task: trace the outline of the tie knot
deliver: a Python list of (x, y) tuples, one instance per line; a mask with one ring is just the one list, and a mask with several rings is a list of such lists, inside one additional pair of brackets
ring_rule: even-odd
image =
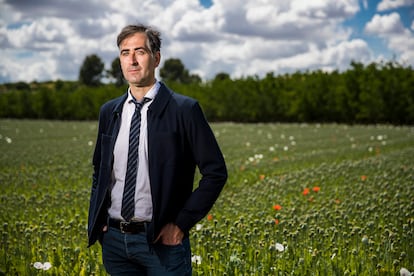
[(144, 104), (150, 101), (151, 101), (151, 99), (146, 97), (144, 97), (142, 101), (137, 101), (133, 96), (132, 99), (129, 101), (135, 104), (136, 109), (141, 109)]

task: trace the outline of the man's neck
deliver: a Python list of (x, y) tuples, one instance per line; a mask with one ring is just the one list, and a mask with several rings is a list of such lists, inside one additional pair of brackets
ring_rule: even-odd
[(130, 90), (131, 94), (135, 97), (135, 99), (139, 101), (142, 100), (147, 93), (153, 86), (156, 82), (155, 78), (153, 82), (151, 85), (145, 86), (139, 86), (131, 85), (130, 83)]

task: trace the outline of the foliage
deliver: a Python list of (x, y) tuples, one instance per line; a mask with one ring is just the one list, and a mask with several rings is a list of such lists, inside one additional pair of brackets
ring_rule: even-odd
[[(372, 126), (327, 124), (251, 124), (217, 123), (212, 126), (226, 159), (230, 178), (210, 214), (192, 229), (190, 236), (192, 247), (194, 275), (395, 275), (403, 267), (414, 271), (414, 165), (414, 128), (380, 125)], [(91, 159), (98, 122), (0, 120), (0, 180), (2, 187), (0, 218), (3, 224), (0, 228), (0, 270), (7, 275), (105, 275), (99, 244), (87, 249), (86, 229), (92, 168)]]
[(164, 65), (160, 70), (160, 75), (163, 80), (167, 83), (176, 82), (185, 84), (194, 83), (199, 83), (201, 82), (201, 78), (197, 75), (193, 74), (190, 75), (190, 74), (183, 64), (180, 59), (173, 58), (169, 58), (171, 59), (167, 59), (164, 63)]
[(75, 120), (86, 120), (97, 119), (100, 106), (105, 102), (120, 95), (126, 91), (126, 86), (121, 87), (117, 87), (113, 84), (92, 88), (73, 82), (58, 82), (59, 89), (54, 89), (47, 86), (41, 86), (37, 88), (33, 92), (21, 91), (7, 92), (0, 94), (0, 117), (19, 118), (53, 119), (66, 120), (70, 119)]
[(88, 86), (98, 86), (101, 84), (101, 80), (104, 69), (104, 65), (105, 66), (103, 62), (96, 54), (92, 54), (92, 55), (87, 56), (83, 62), (79, 73), (79, 82)]
[(118, 57), (114, 59), (111, 64), (111, 68), (108, 72), (109, 76), (113, 78), (115, 80), (115, 84), (118, 88), (119, 87), (125, 84), (125, 79), (124, 81), (123, 74), (121, 68), (120, 61), (119, 57)]
[[(212, 121), (257, 122), (308, 122), (371, 123), (414, 124), (414, 69), (391, 62), (385, 63), (373, 63), (366, 66), (352, 61), (350, 69), (344, 72), (335, 71), (330, 73), (319, 70), (310, 72), (297, 72), (292, 74), (276, 75), (269, 73), (262, 78), (251, 76), (233, 80), (225, 73), (219, 73), (212, 81), (200, 82), (199, 77), (190, 75), (180, 60), (172, 59), (167, 61), (161, 71), (161, 75), (166, 83), (177, 92), (194, 97), (199, 101), (206, 113), (207, 118)], [(94, 87), (87, 87), (71, 82), (58, 81), (54, 83), (33, 83), (26, 86), (22, 83), (0, 85), (0, 118), (26, 118), (73, 119), (81, 120), (97, 118), (100, 105), (112, 96), (125, 93), (127, 85), (120, 82)], [(113, 66), (118, 67), (115, 60)]]

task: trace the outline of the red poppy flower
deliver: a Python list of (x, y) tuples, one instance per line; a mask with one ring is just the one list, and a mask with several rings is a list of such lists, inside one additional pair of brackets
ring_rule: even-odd
[(302, 193), (304, 196), (308, 195), (310, 191), (309, 188), (304, 188), (303, 192)]
[(312, 188), (313, 192), (319, 192), (320, 191), (320, 187), (316, 186), (315, 186)]
[(212, 214), (208, 214), (207, 216), (207, 220), (211, 221), (212, 219), (213, 221), (213, 215)]
[(274, 204), (276, 205), (273, 205), (273, 209), (277, 211), (278, 211), (282, 209), (282, 206), (278, 204)]

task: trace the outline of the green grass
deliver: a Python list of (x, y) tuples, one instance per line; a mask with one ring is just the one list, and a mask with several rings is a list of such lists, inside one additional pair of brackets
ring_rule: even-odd
[[(245, 124), (221, 123), (212, 125), (225, 156), (229, 171), (228, 182), (208, 218), (203, 219), (191, 232), (193, 254), (201, 259), (200, 263), (193, 263), (194, 275), (396, 275), (402, 267), (414, 271), (414, 128), (395, 126), (363, 126), (299, 124)], [(0, 120), (0, 220), (0, 270), (9, 275), (104, 275), (99, 244), (87, 249), (87, 214), (92, 173), (91, 160), (97, 128), (97, 122), (77, 122)], [(47, 271), (35, 269), (34, 262), (50, 262), (53, 266)]]

